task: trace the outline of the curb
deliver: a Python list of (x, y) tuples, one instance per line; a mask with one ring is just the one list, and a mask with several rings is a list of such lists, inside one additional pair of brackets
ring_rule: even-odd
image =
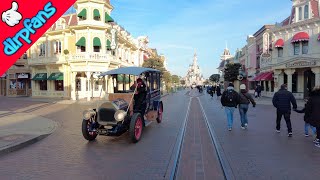
[(10, 153), (21, 149), (37, 142), (45, 138), (51, 134), (51, 133), (49, 134), (45, 134), (34, 137), (28, 140), (27, 141), (14, 143), (14, 144), (7, 147), (5, 147), (1, 149), (0, 150), (0, 157), (2, 156)]
[(0, 148), (0, 157), (8, 154), (12, 152), (17, 151), (35, 143), (47, 137), (53, 133), (57, 129), (58, 125), (58, 123), (54, 121), (54, 127), (49, 133), (40, 135), (34, 135), (34, 137), (32, 137), (26, 140), (19, 141), (9, 145), (5, 146), (2, 148)]

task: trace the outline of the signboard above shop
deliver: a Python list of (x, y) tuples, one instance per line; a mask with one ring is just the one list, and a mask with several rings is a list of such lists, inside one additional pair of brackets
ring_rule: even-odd
[(286, 66), (285, 64), (286, 68), (290, 68), (303, 67), (307, 67), (316, 66), (317, 62), (316, 64), (316, 61), (310, 61), (304, 60), (302, 61), (298, 61), (287, 63), (286, 62)]
[(19, 75), (18, 73), (18, 79), (25, 79), (29, 78), (28, 74), (24, 73), (20, 73)]

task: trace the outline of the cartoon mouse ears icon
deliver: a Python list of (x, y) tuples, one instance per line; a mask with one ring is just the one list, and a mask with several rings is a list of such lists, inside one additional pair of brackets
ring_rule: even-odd
[(17, 11), (18, 9), (18, 3), (14, 1), (12, 3), (12, 8), (2, 13), (2, 21), (6, 23), (7, 25), (12, 27), (18, 24), (21, 19), (22, 19), (22, 15)]

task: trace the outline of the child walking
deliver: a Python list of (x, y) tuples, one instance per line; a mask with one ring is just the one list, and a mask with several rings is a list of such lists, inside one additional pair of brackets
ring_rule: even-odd
[[(305, 133), (305, 137), (309, 137), (309, 128), (311, 129), (313, 134), (316, 135), (316, 128), (312, 126), (311, 126), (306, 117), (306, 113), (304, 116), (305, 125), (304, 126)], [(305, 113), (306, 111), (306, 105), (305, 103), (305, 107), (303, 109), (299, 110), (294, 110), (298, 113)], [(308, 100), (306, 99), (305, 98), (306, 104)]]

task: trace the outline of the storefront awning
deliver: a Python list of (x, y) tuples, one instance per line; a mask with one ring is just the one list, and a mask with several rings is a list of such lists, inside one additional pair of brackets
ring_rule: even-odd
[(39, 80), (47, 80), (47, 73), (39, 73), (35, 75), (35, 76), (31, 79), (36, 81)]
[(100, 14), (98, 9), (94, 9), (93, 13), (95, 18), (100, 18)]
[(111, 18), (111, 17), (106, 11), (105, 16), (105, 20), (106, 24), (108, 22), (114, 22), (113, 18)]
[(260, 79), (260, 81), (269, 81), (273, 80), (273, 72), (268, 72), (264, 73), (264, 74)]
[(48, 80), (63, 80), (63, 73), (59, 73), (61, 72), (57, 73), (53, 73), (49, 76)]
[(291, 42), (294, 43), (294, 42), (307, 41), (309, 40), (309, 35), (305, 32), (300, 32), (296, 34), (295, 34), (292, 39)]
[(256, 77), (255, 77), (251, 80), (253, 81), (260, 81), (261, 77), (265, 74), (263, 73), (258, 74)]
[(284, 40), (282, 39), (278, 39), (275, 44), (275, 47), (278, 48), (282, 48), (284, 45)]
[(83, 37), (81, 37), (76, 44), (76, 46), (81, 46), (85, 47), (86, 45), (86, 39)]
[(109, 40), (107, 40), (106, 45), (107, 48), (111, 48), (111, 41)]
[(97, 37), (96, 36), (93, 40), (93, 46), (97, 46), (101, 47), (101, 42), (99, 38)]
[(86, 18), (87, 12), (86, 8), (85, 10), (84, 8), (78, 15), (78, 17), (82, 18)]

